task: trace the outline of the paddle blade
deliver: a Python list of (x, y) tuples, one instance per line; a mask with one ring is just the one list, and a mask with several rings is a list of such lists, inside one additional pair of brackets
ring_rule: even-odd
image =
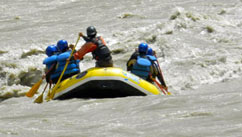
[(43, 79), (42, 79), (39, 81), (34, 85), (32, 87), (26, 94), (27, 97), (33, 97), (36, 92), (37, 94), (37, 92), (39, 88), (42, 83)]
[(167, 87), (162, 88), (165, 90), (167, 95), (171, 95), (172, 94), (168, 91)]
[(49, 99), (53, 99), (55, 95), (55, 93), (57, 89), (56, 87), (58, 86), (55, 85), (50, 93), (49, 98)]
[(43, 93), (45, 92), (42, 92), (40, 96), (35, 99), (34, 103), (42, 103), (43, 101)]
[(51, 90), (51, 88), (48, 92), (48, 93), (45, 99), (47, 102), (51, 100), (50, 99), (51, 94), (50, 96)]
[(166, 94), (166, 93), (160, 84), (154, 79), (152, 79), (160, 89), (163, 93), (165, 96)]
[(171, 95), (171, 93), (167, 91), (167, 94), (170, 95)]

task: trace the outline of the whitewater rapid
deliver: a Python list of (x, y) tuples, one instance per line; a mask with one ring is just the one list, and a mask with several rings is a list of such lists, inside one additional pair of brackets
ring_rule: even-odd
[[(163, 1), (162, 6), (158, 6), (160, 1), (141, 2), (135, 1), (121, 2), (112, 10), (106, 7), (112, 7), (113, 2), (95, 3), (95, 1), (88, 2), (68, 1), (58, 1), (58, 0), (50, 3), (46, 1), (25, 1), (17, 3), (7, 2), (2, 4), (1, 9), (4, 14), (1, 15), (1, 39), (2, 43), (1, 58), (1, 82), (2, 92), (6, 91), (14, 85), (19, 90), (19, 85), (26, 91), (26, 86), (30, 86), (39, 80), (44, 67), (41, 61), (45, 58), (44, 51), (47, 45), (54, 44), (60, 39), (66, 39), (71, 43), (75, 43), (79, 31), (85, 32), (85, 28), (90, 24), (97, 26), (99, 35), (103, 35), (109, 46), (113, 52), (114, 60), (114, 64), (118, 67), (126, 69), (125, 64), (131, 54), (140, 42), (147, 42), (149, 46), (156, 50), (165, 78), (170, 88), (177, 90), (183, 90), (200, 86), (198, 85), (210, 84), (240, 77), (241, 73), (241, 48), (240, 44), (241, 30), (240, 11), (241, 2), (225, 4), (220, 1), (211, 4), (204, 2), (191, 1), (183, 2), (178, 1), (170, 2)], [(86, 59), (80, 63), (81, 69), (84, 70), (94, 66), (90, 55), (87, 55)], [(86, 10), (86, 6), (92, 2), (93, 10)], [(78, 48), (84, 43), (82, 41), (78, 43)], [(82, 10), (87, 11), (84, 17)], [(97, 15), (102, 8), (102, 14)], [(23, 8), (26, 3), (28, 8)], [(125, 4), (131, 7), (124, 7)], [(197, 5), (202, 6), (197, 9)], [(108, 19), (100, 22), (104, 18)], [(20, 93), (25, 91), (18, 91)]]
[[(124, 1), (114, 0), (52, 0), (22, 0), (16, 1), (0, 0), (0, 39), (1, 43), (0, 56), (0, 109), (0, 136), (135, 136), (213, 136), (240, 137), (242, 129), (241, 121), (241, 104), (242, 46), (242, 0), (184, 0), (128, 0)], [(44, 52), (48, 45), (54, 44), (61, 39), (65, 39), (70, 43), (75, 43), (79, 32), (85, 33), (86, 28), (93, 24), (97, 29), (99, 35), (103, 37), (112, 51), (114, 66), (126, 69), (126, 63), (132, 53), (140, 42), (145, 42), (156, 51), (163, 74), (169, 90), (174, 95), (170, 96), (131, 97), (118, 99), (80, 100), (76, 99), (63, 101), (54, 101), (46, 102), (40, 105), (32, 103), (37, 96), (31, 99), (24, 97), (25, 93), (39, 80), (44, 72), (43, 59), (47, 57)], [(90, 53), (79, 63), (82, 71), (95, 66)], [(76, 47), (79, 48), (85, 42), (81, 40)], [(39, 90), (41, 92), (45, 83), (43, 83)]]

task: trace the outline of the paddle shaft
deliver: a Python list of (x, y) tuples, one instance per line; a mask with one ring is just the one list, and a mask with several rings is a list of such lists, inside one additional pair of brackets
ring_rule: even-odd
[(44, 73), (46, 74), (42, 76), (42, 78), (36, 83), (32, 86), (32, 87), (26, 94), (27, 97), (33, 97), (34, 95), (35, 93), (36, 95), (36, 91), (37, 92), (39, 88), (42, 83), (43, 79), (47, 76), (46, 75), (48, 75), (50, 71), (54, 68), (55, 64), (53, 64), (48, 71), (49, 72)]
[(63, 70), (55, 86), (54, 86), (52, 91), (51, 94), (50, 98), (53, 99), (53, 96), (54, 98), (56, 88), (58, 87), (61, 80), (64, 74), (66, 69), (73, 54), (77, 44), (80, 39), (80, 36), (78, 36), (78, 38), (75, 44), (73, 49), (72, 50), (71, 54), (67, 60)]
[(47, 83), (42, 93), (41, 93), (42, 95), (45, 91), (48, 85), (48, 83)]
[[(157, 59), (157, 63), (160, 74), (161, 77), (164, 83), (165, 86), (167, 84), (165, 83), (163, 75), (159, 64), (158, 59), (156, 55), (154, 55)], [(167, 92), (168, 92), (168, 91), (167, 90)]]
[(35, 99), (34, 103), (42, 103), (43, 101), (43, 95), (48, 85), (48, 83), (47, 83), (44, 89), (40, 95), (41, 96), (39, 96)]
[(161, 90), (165, 96), (166, 94), (166, 93), (163, 88), (159, 83), (158, 80), (157, 82), (155, 78), (152, 78), (152, 79)]
[(34, 84), (30, 90), (25, 94), (27, 97), (33, 97), (34, 95), (34, 93), (35, 95), (37, 91), (42, 83), (43, 79), (41, 78), (38, 82)]
[(52, 64), (50, 68), (49, 69), (42, 78), (43, 79), (51, 72), (56, 64)]

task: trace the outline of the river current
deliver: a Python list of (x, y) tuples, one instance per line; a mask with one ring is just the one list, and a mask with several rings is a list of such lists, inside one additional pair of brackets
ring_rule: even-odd
[[(132, 137), (136, 136), (149, 137), (158, 137), (162, 136), (171, 137), (242, 137), (242, 131), (242, 39), (242, 0), (127, 0), (123, 1), (113, 0), (0, 0), (0, 7), (0, 84), (0, 136), (18, 136), (22, 137), (35, 136), (67, 137), (72, 136), (93, 136)], [(46, 56), (44, 52), (48, 45), (55, 44), (59, 39), (64, 39), (71, 43), (75, 44), (79, 31), (85, 34), (86, 28), (93, 24), (97, 29), (99, 35), (103, 37), (112, 51), (114, 66), (126, 69), (126, 63), (132, 53), (140, 42), (145, 42), (156, 51), (161, 68), (171, 96), (156, 96), (132, 97), (109, 99), (75, 99), (60, 101), (56, 100), (38, 104), (32, 103), (38, 95), (31, 98), (24, 97), (25, 93), (40, 79), (45, 66), (41, 63)], [(81, 71), (94, 67), (95, 63), (92, 59), (91, 54), (87, 54), (80, 64)], [(78, 49), (85, 42), (81, 39), (77, 46)], [(41, 93), (45, 84), (44, 82), (39, 89)]]

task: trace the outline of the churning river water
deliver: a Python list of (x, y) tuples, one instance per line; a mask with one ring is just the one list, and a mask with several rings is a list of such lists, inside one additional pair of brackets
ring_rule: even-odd
[[(39, 136), (64, 137), (76, 136), (87, 137), (104, 137), (132, 137), (136, 136), (151, 137), (242, 137), (242, 27), (242, 0), (236, 0), (123, 0), (38, 0), (0, 0), (0, 106), (0, 137), (14, 136), (25, 137)], [(61, 39), (65, 39), (70, 43), (75, 43), (79, 32), (85, 33), (86, 28), (93, 24), (97, 29), (99, 35), (103, 36), (112, 52), (115, 66), (126, 69), (126, 63), (132, 53), (140, 42), (147, 42), (156, 52), (165, 80), (172, 95), (168, 96), (161, 95), (157, 96), (132, 97), (109, 99), (91, 99), (87, 100), (75, 99), (60, 101), (56, 100), (38, 104), (32, 103), (36, 96), (30, 99), (23, 95), (42, 77), (44, 66), (42, 62), (46, 55), (44, 54), (45, 48)], [(90, 53), (79, 63), (82, 71), (95, 66)], [(81, 40), (76, 47), (79, 48), (85, 42)], [(43, 90), (44, 82), (39, 90)]]

